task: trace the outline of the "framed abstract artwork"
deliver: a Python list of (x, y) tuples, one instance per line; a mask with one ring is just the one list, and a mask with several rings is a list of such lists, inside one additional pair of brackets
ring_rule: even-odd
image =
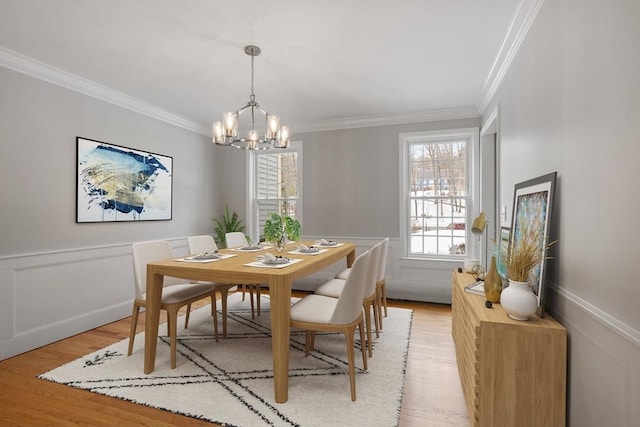
[(173, 158), (157, 154), (88, 139), (77, 136), (77, 180), (76, 223), (168, 220), (172, 219)]
[[(539, 245), (541, 252), (549, 245), (549, 231), (557, 172), (553, 172), (515, 185), (511, 233), (509, 248), (513, 248), (524, 233), (534, 232), (540, 239)], [(542, 316), (544, 309), (544, 290), (546, 257), (543, 256), (541, 262), (532, 272), (529, 279), (529, 284), (537, 298), (538, 302), (537, 315)]]

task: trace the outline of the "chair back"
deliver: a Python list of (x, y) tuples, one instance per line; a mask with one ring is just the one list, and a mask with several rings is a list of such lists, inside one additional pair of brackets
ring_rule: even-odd
[(357, 257), (352, 266), (348, 277), (338, 300), (336, 306), (329, 322), (331, 324), (349, 324), (359, 317), (362, 310), (362, 306), (363, 294), (365, 285), (370, 252), (366, 251)]
[[(144, 299), (146, 291), (147, 269), (147, 264), (156, 261), (173, 257), (173, 252), (168, 242), (159, 240), (157, 241), (137, 242), (132, 245), (132, 252), (134, 275), (135, 293), (136, 299)], [(185, 282), (183, 280), (166, 276), (165, 275), (163, 285), (164, 287)]]
[(226, 248), (235, 248), (245, 246), (248, 244), (247, 238), (243, 232), (230, 232), (225, 235)]
[(198, 236), (191, 236), (187, 238), (188, 243), (189, 253), (193, 255), (194, 254), (199, 254), (207, 252), (215, 252), (218, 248), (215, 241), (211, 235), (200, 235)]
[(385, 279), (386, 269), (386, 265), (387, 261), (388, 251), (389, 238), (387, 236), (382, 242), (382, 246), (381, 251), (379, 256), (378, 269), (377, 275), (376, 282), (380, 282)]
[(371, 297), (370, 296), (376, 293), (376, 286), (379, 264), (380, 257), (382, 246), (382, 241), (373, 246), (369, 251), (369, 261), (367, 267), (364, 290), (363, 291), (363, 298)]

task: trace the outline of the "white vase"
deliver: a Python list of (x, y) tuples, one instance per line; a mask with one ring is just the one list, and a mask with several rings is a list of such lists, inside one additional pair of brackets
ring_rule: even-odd
[(500, 297), (500, 303), (509, 316), (510, 317), (516, 320), (528, 320), (529, 316), (536, 312), (537, 308), (537, 298), (536, 296), (529, 287), (527, 282), (522, 282), (509, 280), (509, 286), (502, 290)]

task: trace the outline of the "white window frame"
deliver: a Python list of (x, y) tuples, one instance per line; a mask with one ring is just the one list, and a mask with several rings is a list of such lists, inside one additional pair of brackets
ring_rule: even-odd
[(465, 244), (467, 249), (464, 258), (478, 258), (479, 254), (478, 245), (474, 243), (477, 238), (470, 232), (470, 225), (479, 212), (479, 127), (468, 128), (399, 133), (400, 185), (399, 193), (400, 221), (400, 229), (399, 233), (402, 244), (404, 258), (419, 259), (448, 260), (460, 261), (462, 257), (458, 255), (430, 254), (413, 254), (410, 250), (410, 222), (408, 217), (410, 210), (410, 173), (409, 162), (410, 158), (409, 149), (411, 143), (420, 142), (438, 142), (450, 139), (467, 139), (469, 146), (467, 159), (469, 202), (466, 217), (467, 231)]
[(259, 223), (259, 213), (257, 199), (257, 184), (258, 176), (257, 165), (258, 167), (257, 156), (263, 154), (277, 154), (289, 152), (293, 152), (297, 153), (297, 178), (296, 182), (298, 195), (297, 202), (297, 215), (296, 219), (303, 225), (303, 199), (302, 195), (303, 191), (303, 171), (302, 167), (303, 163), (303, 146), (302, 141), (292, 141), (287, 149), (274, 149), (255, 151), (249, 151), (247, 158), (247, 169), (249, 173), (249, 177), (247, 181), (247, 204), (246, 208), (247, 214), (247, 227), (246, 234), (251, 237), (252, 241), (257, 242), (260, 236)]

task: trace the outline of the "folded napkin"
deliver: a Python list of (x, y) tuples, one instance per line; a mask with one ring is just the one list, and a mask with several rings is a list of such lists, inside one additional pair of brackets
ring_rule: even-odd
[(337, 245), (337, 242), (336, 242), (332, 240), (320, 239), (319, 242), (320, 245), (325, 246), (332, 246)]
[(264, 259), (268, 261), (275, 261), (277, 258), (273, 254), (269, 253), (265, 253), (262, 257), (258, 257)]
[(245, 250), (249, 250), (262, 249), (262, 247), (259, 243), (255, 243), (242, 247), (241, 249)]
[(217, 259), (221, 258), (222, 254), (215, 252), (204, 252), (206, 253), (198, 254), (193, 256), (192, 259), (197, 260)]
[(257, 256), (256, 258), (260, 260), (265, 264), (285, 264), (289, 262), (290, 261), (288, 258), (280, 256), (273, 256), (275, 255), (269, 253), (265, 253), (265, 254), (261, 256)]
[(318, 252), (319, 250), (318, 248), (311, 246), (309, 247), (303, 244), (300, 244), (298, 247), (298, 251), (303, 253), (307, 253)]

